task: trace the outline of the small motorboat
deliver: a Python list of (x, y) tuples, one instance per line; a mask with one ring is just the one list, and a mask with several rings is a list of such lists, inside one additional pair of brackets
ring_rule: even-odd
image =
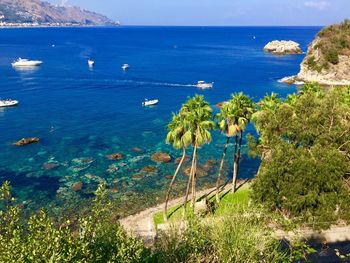
[(196, 85), (197, 88), (202, 89), (208, 89), (213, 88), (214, 82), (208, 83), (204, 81), (198, 81)]
[(147, 107), (147, 106), (151, 106), (155, 105), (159, 103), (159, 100), (158, 99), (150, 100), (146, 99), (144, 100), (146, 101), (142, 102), (142, 106)]
[(123, 64), (121, 68), (125, 71), (129, 69), (129, 65), (127, 64)]
[(88, 65), (91, 67), (93, 67), (95, 63), (95, 61), (91, 59), (88, 59)]
[(12, 64), (13, 67), (30, 67), (39, 66), (44, 63), (43, 62), (38, 60), (33, 60), (18, 58), (20, 59), (15, 60)]
[(16, 100), (8, 99), (4, 99), (6, 100), (0, 100), (0, 107), (10, 107), (18, 105), (19, 102)]

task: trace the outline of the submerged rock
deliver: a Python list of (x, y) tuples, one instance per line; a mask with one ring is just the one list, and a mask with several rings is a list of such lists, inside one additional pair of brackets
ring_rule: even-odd
[(142, 167), (141, 172), (148, 173), (153, 173), (157, 171), (157, 168), (153, 166), (147, 166), (143, 168)]
[(209, 170), (215, 166), (217, 162), (214, 160), (209, 160), (204, 164), (203, 168), (206, 170)]
[(264, 47), (264, 51), (267, 52), (278, 55), (295, 54), (300, 54), (302, 53), (302, 49), (300, 48), (300, 44), (296, 43), (298, 42), (290, 41), (286, 41), (284, 40), (280, 41), (276, 40), (270, 42)]
[(113, 193), (117, 193), (120, 191), (118, 189), (114, 187), (115, 188), (112, 188), (108, 189), (109, 192), (113, 194)]
[(70, 168), (69, 166), (69, 170), (75, 173), (88, 169), (94, 161), (94, 159), (90, 157), (84, 157), (80, 158), (76, 158), (71, 161), (72, 166)]
[(173, 177), (173, 175), (166, 175), (164, 178), (168, 180), (171, 180)]
[(133, 177), (132, 178), (136, 180), (139, 180), (143, 178), (145, 176), (141, 174), (135, 174), (131, 176)]
[(119, 170), (119, 168), (117, 164), (113, 164), (109, 166), (107, 170), (108, 174), (109, 172), (110, 174), (115, 172)]
[(48, 162), (43, 164), (43, 169), (47, 171), (53, 170), (59, 167), (61, 165), (57, 162)]
[(131, 150), (138, 153), (142, 153), (145, 151), (143, 149), (136, 147), (135, 147)]
[(220, 102), (215, 105), (216, 107), (220, 108), (227, 102), (225, 101), (221, 102)]
[(83, 182), (77, 182), (73, 184), (71, 188), (72, 190), (76, 192), (82, 190), (83, 186)]
[(71, 161), (71, 163), (75, 165), (79, 165), (90, 164), (94, 162), (94, 159), (91, 157), (83, 157), (79, 158), (76, 158)]
[(153, 154), (151, 158), (153, 161), (163, 163), (167, 163), (171, 161), (171, 157), (168, 153), (162, 152), (158, 152), (154, 154)]
[[(199, 177), (204, 177), (208, 175), (208, 170), (203, 167), (197, 166), (196, 172), (196, 176)], [(191, 175), (190, 174), (191, 168), (190, 166), (184, 169), (184, 174), (187, 176)]]
[(16, 146), (23, 146), (35, 143), (37, 143), (41, 140), (39, 138), (35, 137), (31, 138), (23, 138), (15, 143)]
[[(177, 159), (176, 157), (175, 164), (179, 164), (182, 158), (183, 157), (178, 157)], [(188, 159), (186, 155), (184, 161), (185, 163)]]
[(121, 153), (116, 153), (108, 155), (106, 157), (111, 160), (119, 160), (124, 158), (124, 155)]

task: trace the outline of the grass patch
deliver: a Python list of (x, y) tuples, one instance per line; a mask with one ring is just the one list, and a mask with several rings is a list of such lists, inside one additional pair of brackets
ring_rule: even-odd
[[(249, 202), (250, 184), (246, 184), (238, 189), (237, 193), (232, 193), (228, 190), (224, 192), (220, 195), (221, 200), (219, 205), (215, 209), (213, 216), (221, 216), (233, 214), (241, 211), (248, 207)], [(170, 222), (176, 221), (182, 219), (182, 211), (183, 207), (182, 204), (173, 207), (169, 207), (167, 215)], [(164, 224), (163, 216), (163, 212), (159, 212), (154, 215), (153, 221), (154, 220), (155, 225)], [(216, 203), (215, 198), (215, 194), (211, 194), (208, 199), (211, 203)], [(191, 217), (192, 211), (188, 203), (186, 213), (188, 217)]]

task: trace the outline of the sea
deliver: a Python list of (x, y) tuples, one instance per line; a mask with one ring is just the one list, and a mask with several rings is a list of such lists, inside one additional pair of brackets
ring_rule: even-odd
[[(0, 97), (20, 100), (17, 107), (0, 109), (0, 182), (10, 181), (14, 197), (28, 212), (45, 208), (58, 215), (70, 211), (74, 213), (88, 205), (98, 184), (104, 182), (111, 197), (115, 202), (121, 216), (134, 212), (162, 201), (171, 176), (176, 168), (176, 158), (180, 157), (182, 152), (165, 143), (166, 127), (172, 116), (191, 95), (202, 94), (217, 114), (218, 110), (215, 104), (229, 99), (232, 93), (243, 91), (256, 101), (274, 91), (283, 97), (296, 91), (297, 87), (279, 83), (278, 79), (297, 74), (305, 54), (280, 56), (263, 53), (263, 46), (272, 40), (293, 40), (300, 43), (304, 52), (321, 27), (125, 27), (59, 28), (16, 28), (0, 29)], [(198, 150), (198, 164), (202, 172), (198, 180), (198, 188), (209, 187), (215, 182), (220, 158), (225, 142), (225, 137), (215, 130), (211, 143)], [(249, 157), (245, 139), (244, 152), (239, 173), (241, 179), (254, 178), (261, 161)], [(39, 68), (12, 68), (11, 62), (20, 57), (44, 61)], [(188, 177), (182, 169), (176, 182), (174, 195), (182, 195)], [(157, 152), (166, 152), (173, 158), (170, 163), (155, 163), (150, 157)], [(22, 147), (13, 146), (14, 142), (26, 137), (39, 137), (41, 142)], [(232, 143), (225, 164), (224, 179), (229, 180), (232, 175)], [(194, 85), (200, 80), (214, 83), (213, 90), (198, 90)], [(141, 107), (144, 99), (159, 99), (159, 105), (152, 107)], [(107, 155), (121, 152), (123, 159), (110, 160)], [(89, 58), (95, 60), (95, 67), (89, 68), (87, 62)], [(130, 65), (129, 70), (123, 71), (120, 66), (125, 63)], [(256, 134), (251, 124), (247, 129), (247, 133)], [(189, 160), (183, 167), (189, 166)]]

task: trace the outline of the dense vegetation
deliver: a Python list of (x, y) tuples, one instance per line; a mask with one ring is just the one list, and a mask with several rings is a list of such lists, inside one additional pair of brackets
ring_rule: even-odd
[(33, 215), (28, 219), (23, 219), (20, 207), (15, 204), (15, 200), (11, 195), (11, 187), (6, 181), (0, 189), (0, 199), (1, 203), (0, 218), (0, 262), (16, 263), (19, 262), (141, 262), (149, 255), (148, 250), (145, 249), (141, 241), (128, 237), (120, 225), (116, 222), (111, 222), (111, 204), (108, 200), (107, 193), (104, 186), (100, 185), (96, 192), (96, 196), (92, 203), (92, 208), (90, 214), (80, 218), (79, 222), (72, 222), (68, 220), (61, 222), (56, 222), (51, 218), (48, 217), (45, 211), (41, 211)]
[(332, 25), (323, 29), (318, 33), (317, 38), (317, 43), (312, 47), (314, 53), (317, 49), (319, 51), (317, 57), (313, 55), (309, 56), (307, 60), (307, 64), (310, 69), (320, 72), (324, 69), (328, 69), (331, 65), (335, 65), (339, 63), (339, 55), (350, 55), (350, 20), (346, 20), (339, 25)]
[(260, 170), (253, 184), (253, 199), (264, 204), (273, 210), (279, 211), (285, 216), (299, 222), (309, 223), (321, 227), (326, 227), (338, 220), (350, 221), (350, 88), (333, 88), (328, 91), (324, 91), (316, 84), (307, 84), (296, 94), (291, 95), (283, 102), (275, 94), (265, 97), (259, 104), (259, 110), (254, 117), (254, 122), (260, 136), (258, 140), (250, 136), (250, 143), (254, 154), (258, 154), (262, 160)]

